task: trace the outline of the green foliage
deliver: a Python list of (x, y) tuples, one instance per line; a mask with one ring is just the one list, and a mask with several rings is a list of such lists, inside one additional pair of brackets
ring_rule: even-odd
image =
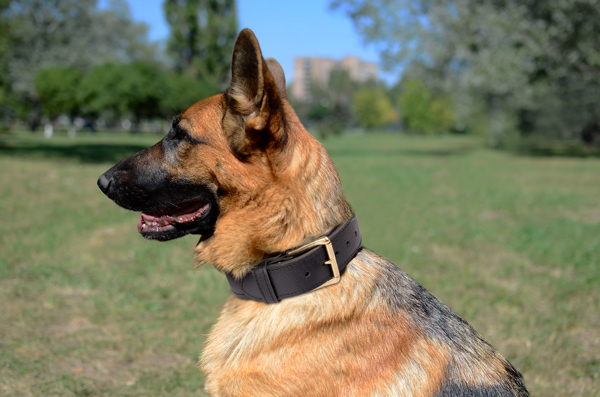
[(12, 1), (4, 15), (12, 21), (12, 34), (15, 40), (8, 53), (10, 78), (16, 91), (34, 92), (33, 82), (38, 70), (51, 66), (84, 68), (112, 61), (117, 62), (126, 62), (154, 56), (153, 46), (146, 41), (147, 26), (132, 21), (127, 4), (122, 0), (111, 0), (109, 9), (100, 11), (95, 0), (28, 0), (26, 1)]
[(153, 63), (137, 62), (128, 64), (121, 64), (109, 63), (95, 67), (85, 74), (77, 91), (79, 101), (84, 112), (91, 116), (103, 115), (111, 119), (117, 119), (131, 112), (137, 123), (142, 118), (158, 117), (161, 113), (161, 102), (168, 89), (164, 81), (165, 71), (159, 66)]
[(121, 80), (125, 71), (122, 64), (107, 63), (92, 68), (84, 75), (77, 93), (77, 97), (81, 105), (84, 114), (97, 117), (103, 114), (110, 118), (116, 118), (122, 116), (127, 109), (119, 95), (121, 86)]
[(73, 115), (83, 115), (93, 118), (101, 116), (116, 122), (120, 117), (133, 117), (135, 130), (141, 120), (169, 116), (181, 112), (198, 100), (216, 93), (216, 88), (205, 82), (186, 75), (177, 75), (157, 63), (140, 61), (131, 63), (108, 63), (96, 66), (83, 72), (74, 68), (51, 67), (40, 71), (36, 77), (36, 86), (43, 112), (52, 118), (62, 114)]
[[(383, 58), (390, 67), (403, 66), (413, 74), (427, 81), (427, 85), (440, 92), (446, 92), (453, 97), (455, 120), (464, 126), (487, 125), (485, 129), (492, 141), (498, 141), (517, 131), (522, 135), (539, 134), (548, 137), (580, 137), (591, 142), (600, 142), (600, 110), (598, 106), (600, 87), (600, 8), (597, 0), (536, 0), (524, 1), (510, 0), (494, 1), (464, 0), (448, 1), (442, 0), (398, 1), (376, 0), (333, 0), (330, 5), (347, 13), (367, 42), (381, 44)], [(477, 120), (483, 114), (489, 120), (482, 124)]]
[(353, 80), (347, 70), (339, 69), (333, 69), (330, 73), (327, 90), (333, 102), (342, 104), (344, 106), (349, 107), (352, 101), (352, 97), (355, 91), (362, 87), (366, 83), (359, 83)]
[(325, 138), (330, 135), (338, 135), (342, 133), (344, 129), (353, 124), (355, 120), (352, 110), (352, 95), (360, 85), (351, 79), (349, 73), (344, 70), (332, 70), (326, 88), (314, 81), (311, 87), (310, 102), (301, 104), (297, 108), (301, 117), (306, 119), (308, 124), (316, 126), (319, 135)]
[(6, 106), (9, 82), (8, 79), (8, 59), (7, 54), (12, 43), (11, 30), (11, 21), (4, 15), (10, 3), (9, 0), (0, 0), (0, 121), (2, 117), (2, 112)]
[[(39, 125), (43, 114), (53, 119), (62, 114), (73, 117), (82, 116), (92, 120), (101, 116), (114, 123), (123, 117), (131, 118), (135, 129), (141, 120), (167, 116), (182, 111), (199, 99), (212, 95), (223, 89), (228, 76), (231, 51), (237, 32), (237, 13), (234, 0), (188, 1), (166, 1), (164, 5), (166, 16), (171, 25), (173, 42), (168, 47), (175, 55), (175, 74), (164, 62), (160, 63), (156, 44), (148, 40), (148, 26), (133, 21), (127, 0), (108, 0), (103, 9), (99, 9), (97, 0), (0, 0), (0, 123), (11, 118), (28, 119), (33, 130)], [(186, 60), (177, 57), (187, 55), (192, 57)]]
[(399, 106), (401, 110), (402, 118), (405, 127), (409, 132), (420, 133), (427, 135), (437, 134), (449, 131), (454, 125), (453, 115), (451, 107), (451, 99), (447, 96), (441, 96), (435, 97), (432, 91), (420, 80), (412, 79), (402, 81), (402, 91), (398, 100)]
[(179, 74), (169, 73), (166, 79), (168, 87), (168, 92), (162, 97), (162, 107), (165, 114), (177, 114), (183, 111), (196, 102), (201, 99), (218, 93), (218, 88), (210, 81), (194, 78), (187, 74)]
[(398, 120), (397, 113), (389, 97), (389, 93), (381, 83), (373, 81), (360, 82), (353, 80), (347, 70), (335, 69), (330, 72), (327, 87), (314, 81), (311, 87), (310, 98), (306, 103), (301, 103), (295, 106), (301, 118), (305, 119), (307, 123), (315, 125), (321, 136), (334, 135), (340, 134), (345, 128), (357, 126), (368, 129), (386, 126), (394, 123)]
[(376, 87), (374, 88), (364, 88), (355, 92), (353, 96), (353, 109), (356, 115), (357, 122), (362, 126), (368, 129), (373, 128), (380, 127), (391, 124), (397, 121), (398, 116), (383, 88)]
[(123, 65), (123, 75), (119, 89), (121, 90), (118, 95), (123, 102), (123, 106), (133, 113), (135, 123), (134, 127), (137, 131), (137, 126), (142, 118), (153, 118), (159, 116), (161, 113), (162, 98), (167, 94), (168, 87), (164, 80), (165, 72), (159, 65), (147, 62), (137, 62)]
[(42, 111), (53, 119), (62, 114), (74, 115), (79, 109), (81, 104), (77, 100), (78, 91), (82, 75), (80, 70), (70, 67), (60, 67), (56, 66), (40, 70), (35, 78), (35, 89), (42, 104)]
[(220, 89), (227, 81), (233, 46), (238, 33), (237, 9), (235, 0), (164, 0), (163, 7), (165, 16), (170, 28), (170, 35), (168, 43), (168, 51), (172, 58), (178, 71), (187, 73), (196, 78), (206, 81), (215, 81)]
[(16, 102), (13, 107), (13, 111), (19, 108), (31, 108), (30, 120), (32, 129), (39, 125), (40, 111), (38, 93), (35, 88), (35, 78), (39, 71), (54, 66), (84, 70), (109, 61), (119, 63), (156, 58), (156, 46), (147, 40), (147, 26), (133, 21), (126, 0), (112, 0), (108, 2), (108, 9), (99, 10), (96, 0), (30, 0), (20, 1), (12, 0), (4, 9), (0, 8), (0, 26), (8, 26), (10, 44), (5, 52), (0, 51), (0, 63), (6, 62), (6, 77), (11, 94)]

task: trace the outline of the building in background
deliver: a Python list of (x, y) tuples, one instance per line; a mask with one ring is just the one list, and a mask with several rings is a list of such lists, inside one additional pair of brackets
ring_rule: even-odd
[(353, 56), (348, 56), (339, 61), (330, 58), (320, 57), (299, 57), (295, 59), (292, 87), (292, 95), (297, 101), (306, 102), (310, 100), (311, 92), (311, 87), (316, 84), (327, 87), (331, 71), (336, 70), (344, 70), (348, 71), (350, 78), (358, 82), (364, 82), (377, 79), (378, 71), (377, 64), (365, 61)]

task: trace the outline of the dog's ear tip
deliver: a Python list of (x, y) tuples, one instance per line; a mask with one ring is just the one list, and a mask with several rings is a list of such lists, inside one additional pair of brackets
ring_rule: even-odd
[(240, 32), (238, 36), (244, 35), (245, 36), (251, 36), (255, 37), (254, 33), (251, 29), (247, 28), (243, 28)]
[(258, 41), (253, 32), (249, 29), (245, 28), (239, 33), (234, 46), (232, 57), (232, 62), (231, 66), (232, 78), (230, 88), (237, 87), (237, 91), (244, 92), (250, 97), (254, 96), (261, 82), (262, 76), (261, 65), (262, 55)]
[(277, 67), (281, 68), (280, 64), (279, 63), (275, 58), (270, 57), (266, 59), (265, 60), (267, 64), (270, 68), (273, 67)]
[(235, 67), (239, 64), (244, 64), (249, 61), (255, 63), (257, 59), (262, 58), (262, 54), (258, 40), (253, 31), (245, 27), (238, 35), (234, 45), (232, 61), (232, 66)]
[(262, 100), (266, 93), (270, 98), (287, 99), (284, 71), (278, 62), (273, 58), (264, 59), (257, 39), (252, 30), (245, 28), (239, 34), (235, 44), (232, 60), (232, 78), (228, 92), (236, 109), (243, 109), (242, 113), (250, 113)]
[(235, 47), (244, 46), (248, 45), (249, 44), (254, 46), (258, 46), (258, 41), (256, 36), (252, 30), (248, 28), (243, 28), (238, 35), (236, 40)]

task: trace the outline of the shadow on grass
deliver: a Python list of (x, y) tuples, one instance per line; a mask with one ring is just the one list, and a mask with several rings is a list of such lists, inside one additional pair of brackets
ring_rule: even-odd
[(577, 158), (587, 158), (600, 157), (600, 146), (591, 145), (587, 145), (580, 140), (570, 139), (563, 139), (536, 137), (524, 137), (516, 140), (508, 141), (506, 146), (501, 149), (518, 156), (529, 157), (542, 157), (546, 158), (550, 157)]
[(11, 156), (28, 158), (47, 159), (70, 159), (85, 163), (115, 163), (147, 147), (149, 145), (128, 143), (82, 143), (60, 144), (33, 142), (24, 142), (17, 140), (0, 140), (0, 156)]
[(553, 157), (576, 158), (600, 158), (600, 149), (581, 146), (523, 146), (515, 149), (514, 153), (520, 156), (539, 157)]
[(395, 148), (391, 149), (369, 148), (344, 148), (328, 147), (327, 152), (333, 157), (382, 157), (441, 157), (460, 156), (465, 155), (482, 147), (479, 145), (470, 145), (469, 146), (436, 148)]

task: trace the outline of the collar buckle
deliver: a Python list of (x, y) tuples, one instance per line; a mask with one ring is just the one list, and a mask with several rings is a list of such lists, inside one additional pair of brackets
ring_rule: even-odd
[(322, 288), (333, 285), (339, 283), (341, 278), (339, 268), (333, 247), (330, 239), (326, 236), (325, 236), (299, 247), (292, 250), (287, 251), (286, 254), (288, 256), (293, 256), (319, 246), (324, 246), (326, 250), (329, 259), (323, 263), (323, 266), (328, 265), (330, 266), (333, 274), (332, 278), (319, 286), (313, 289), (313, 291)]
[(237, 298), (270, 304), (326, 287), (338, 284), (348, 265), (362, 248), (362, 239), (355, 215), (353, 218), (339, 225), (326, 235), (299, 247), (267, 258), (256, 264), (243, 278), (235, 279), (231, 273), (225, 273), (233, 293)]

